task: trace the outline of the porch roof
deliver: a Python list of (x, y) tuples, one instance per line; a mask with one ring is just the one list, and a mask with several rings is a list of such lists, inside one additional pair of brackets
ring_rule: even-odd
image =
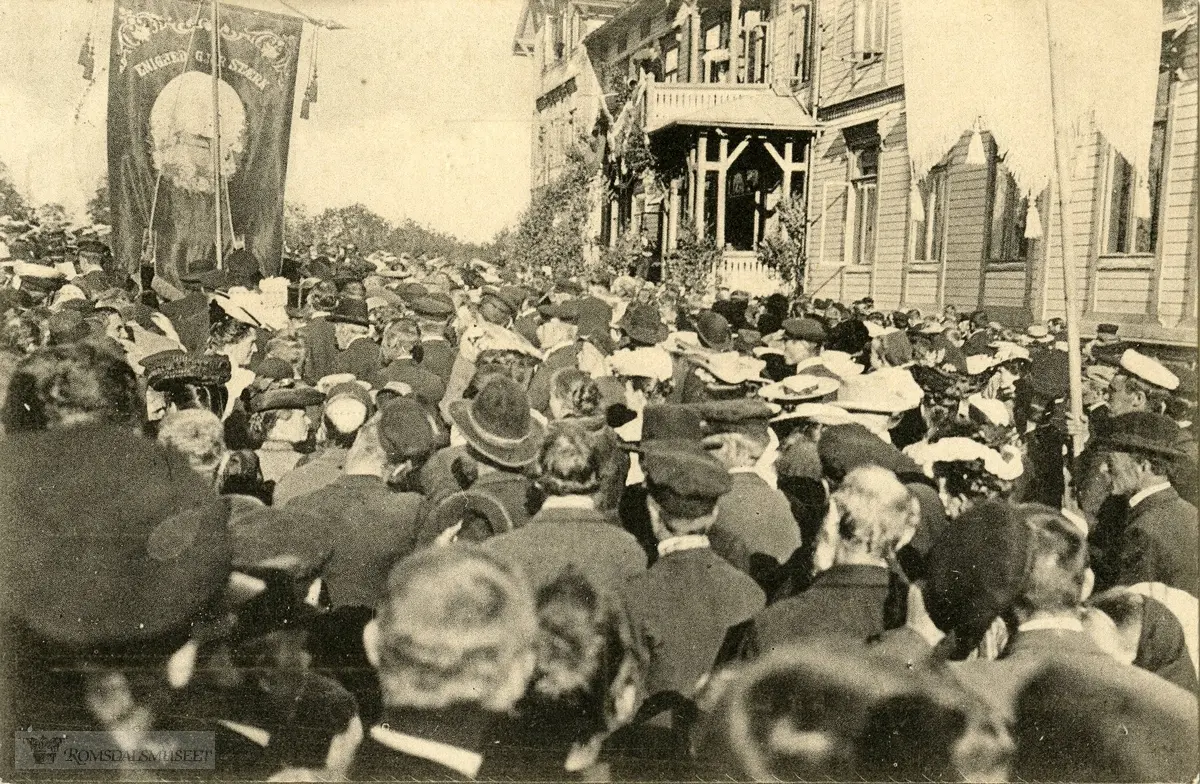
[(657, 132), (672, 126), (746, 128), (765, 130), (811, 131), (819, 127), (817, 122), (794, 97), (777, 95), (773, 90), (763, 90), (762, 94), (750, 96), (706, 107), (691, 113), (674, 118), (651, 132)]

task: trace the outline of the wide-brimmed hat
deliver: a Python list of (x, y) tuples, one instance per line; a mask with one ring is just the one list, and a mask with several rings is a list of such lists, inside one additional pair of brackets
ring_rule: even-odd
[(212, 385), (224, 384), (231, 379), (232, 371), (231, 362), (227, 356), (190, 353), (174, 350), (166, 350), (145, 357), (140, 362), (144, 369), (147, 382), (151, 388), (160, 389), (164, 384), (175, 381), (186, 381), (199, 384)]
[(758, 390), (758, 394), (765, 399), (777, 402), (792, 402), (818, 399), (838, 391), (841, 385), (838, 380), (823, 376), (799, 374), (765, 386)]
[(1100, 441), (1098, 445), (1105, 450), (1145, 453), (1174, 458), (1187, 456), (1176, 444), (1179, 438), (1179, 427), (1174, 421), (1165, 415), (1142, 411), (1134, 411), (1110, 419), (1108, 432)]
[(369, 309), (365, 300), (351, 297), (343, 297), (338, 303), (333, 313), (328, 316), (328, 321), (334, 323), (347, 323), (365, 327), (370, 327)]
[(629, 305), (619, 322), (618, 327), (624, 331), (633, 342), (649, 346), (654, 346), (666, 339), (670, 331), (662, 322), (657, 308), (652, 305), (634, 302)]
[(313, 388), (303, 385), (295, 385), (269, 389), (250, 398), (249, 409), (251, 413), (257, 413), (273, 410), (296, 409), (306, 409), (313, 406), (321, 405), (325, 400), (325, 394)]
[(544, 426), (532, 417), (527, 394), (521, 386), (506, 376), (494, 374), (471, 401), (453, 401), (449, 407), (449, 414), (471, 446), (485, 457), (500, 465), (513, 468), (526, 466), (535, 460), (544, 437)]

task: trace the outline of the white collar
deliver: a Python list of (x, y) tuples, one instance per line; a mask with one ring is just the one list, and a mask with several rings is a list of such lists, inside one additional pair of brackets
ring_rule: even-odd
[(1128, 501), (1129, 507), (1132, 508), (1151, 495), (1170, 488), (1171, 484), (1170, 481), (1164, 481), (1141, 490), (1130, 497)]
[(428, 336), (422, 335), (421, 342), (449, 342), (443, 335), (432, 334)]
[(708, 535), (698, 534), (676, 536), (660, 541), (657, 546), (658, 556), (663, 557), (674, 552), (711, 547)]
[(542, 505), (541, 509), (595, 509), (595, 501), (591, 496), (581, 495), (567, 495), (565, 496), (549, 496), (545, 498)]
[(1036, 617), (1022, 623), (1018, 626), (1018, 632), (1022, 632), (1042, 630), (1064, 630), (1082, 632), (1084, 631), (1082, 623), (1078, 618), (1054, 616)]
[(741, 467), (728, 468), (728, 472), (730, 475), (741, 474), (758, 474), (757, 466), (743, 466)]
[(432, 761), (451, 769), (471, 779), (477, 776), (483, 761), (482, 755), (453, 745), (417, 737), (379, 726), (373, 726), (370, 730), (371, 737), (380, 744), (397, 751)]

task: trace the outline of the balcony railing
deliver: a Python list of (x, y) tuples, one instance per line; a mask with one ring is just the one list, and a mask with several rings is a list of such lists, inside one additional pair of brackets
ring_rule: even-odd
[(651, 132), (667, 125), (677, 119), (709, 107), (761, 94), (771, 87), (767, 84), (689, 83), (652, 83), (647, 85), (645, 131)]

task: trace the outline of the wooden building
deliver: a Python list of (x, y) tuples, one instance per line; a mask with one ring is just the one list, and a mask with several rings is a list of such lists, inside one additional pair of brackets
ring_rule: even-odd
[[(724, 284), (763, 293), (777, 285), (754, 251), (775, 224), (774, 208), (785, 195), (803, 201), (808, 217), (806, 291), (847, 302), (871, 295), (879, 308), (986, 310), (995, 318), (1018, 326), (1063, 314), (1059, 210), (1041, 193), (1034, 205), (1046, 232), (1026, 231), (1029, 207), (986, 133), (984, 164), (967, 163), (969, 133), (914, 187), (907, 144), (900, 0), (635, 0), (581, 39), (609, 114), (610, 198), (599, 221), (605, 240), (629, 231), (647, 233), (664, 252), (691, 226), (725, 249)], [(1069, 192), (1084, 334), (1100, 322), (1114, 321), (1129, 338), (1185, 344), (1196, 343), (1197, 255), (1197, 32), (1195, 0), (1165, 0), (1160, 74), (1149, 178), (1143, 186), (1134, 180), (1131, 167), (1096, 133), (1081, 143)], [(624, 155), (639, 137), (648, 138), (656, 169), (629, 178)], [(1149, 208), (1139, 209), (1138, 188), (1149, 193)]]

